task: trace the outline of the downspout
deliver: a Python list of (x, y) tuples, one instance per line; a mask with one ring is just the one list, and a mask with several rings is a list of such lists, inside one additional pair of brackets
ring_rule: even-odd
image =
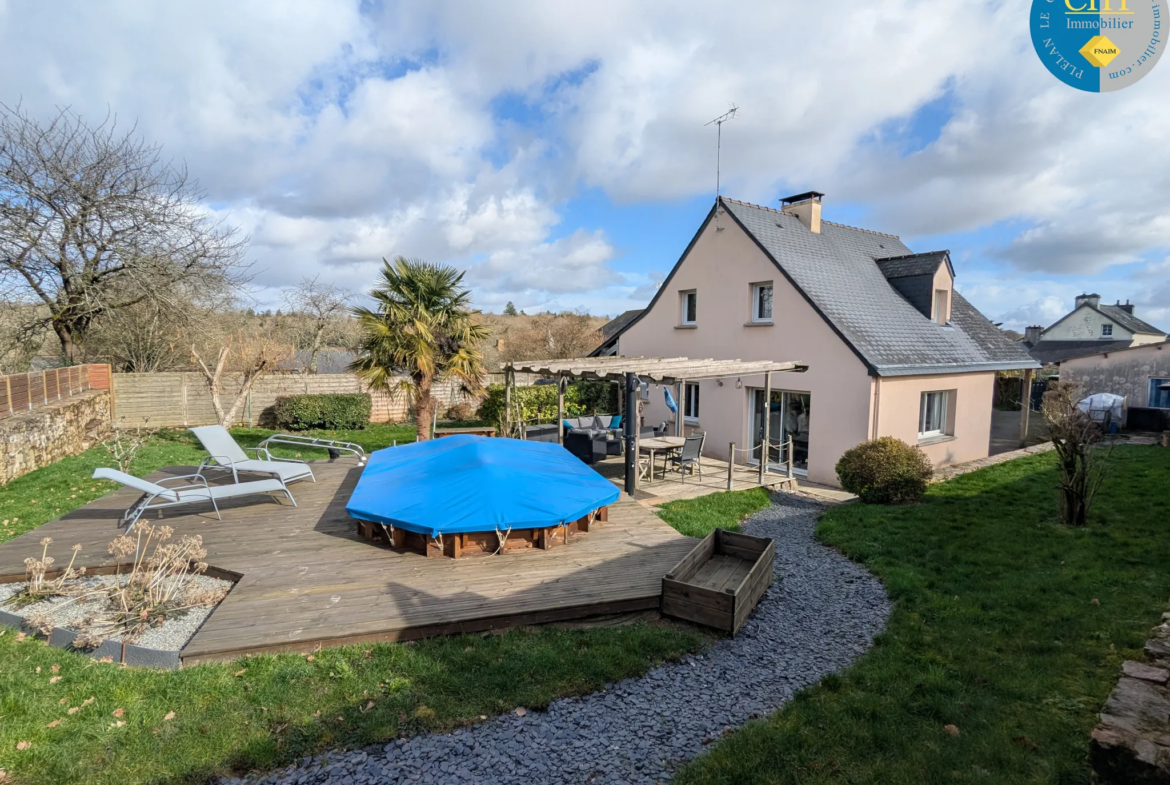
[(879, 432), (880, 393), (881, 380), (881, 376), (874, 376), (874, 383), (873, 408), (873, 418), (871, 439), (877, 439)]

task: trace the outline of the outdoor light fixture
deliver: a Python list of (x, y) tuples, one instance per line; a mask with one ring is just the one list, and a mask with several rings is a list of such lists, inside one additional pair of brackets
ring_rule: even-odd
[(742, 388), (742, 380), (741, 378), (737, 378), (736, 383), (736, 389), (738, 389)]

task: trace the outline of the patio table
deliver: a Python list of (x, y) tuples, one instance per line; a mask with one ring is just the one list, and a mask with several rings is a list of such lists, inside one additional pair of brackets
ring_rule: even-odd
[(653, 480), (654, 455), (656, 451), (664, 452), (679, 449), (685, 444), (685, 437), (667, 436), (639, 440), (638, 446), (640, 451), (646, 450), (649, 454), (648, 471), (649, 475), (647, 484), (652, 484)]

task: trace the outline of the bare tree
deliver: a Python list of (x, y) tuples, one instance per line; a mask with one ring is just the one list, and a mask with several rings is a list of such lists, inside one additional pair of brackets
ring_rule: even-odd
[(43, 125), (19, 107), (0, 106), (0, 297), (11, 299), (32, 298), (44, 304), (48, 313), (23, 327), (27, 330), (52, 328), (68, 361), (79, 360), (80, 344), (93, 323), (110, 312), (148, 302), (164, 308), (180, 305), (184, 292), (222, 290), (243, 282), (245, 241), (233, 229), (211, 219), (199, 203), (203, 195), (184, 170), (161, 159), (160, 147), (141, 140), (133, 127), (122, 133), (111, 116), (95, 127), (67, 108)]
[[(242, 333), (230, 337), (227, 343), (219, 347), (214, 367), (210, 367), (196, 347), (192, 344), (191, 355), (203, 375), (209, 390), (215, 412), (219, 423), (228, 428), (234, 423), (252, 388), (258, 379), (276, 368), (279, 363), (292, 355), (291, 347), (281, 344), (262, 333), (258, 335), (246, 335)], [(241, 386), (231, 406), (225, 411), (223, 407), (223, 395), (225, 391), (226, 373), (240, 373)]]
[(585, 356), (600, 345), (603, 341), (593, 318), (586, 313), (565, 312), (558, 314), (543, 314), (532, 317), (528, 327), (510, 331), (499, 356), (504, 360), (511, 360), (568, 358)]
[(308, 367), (310, 373), (317, 373), (318, 356), (329, 333), (335, 329), (340, 321), (348, 318), (348, 311), (352, 298), (351, 294), (330, 284), (320, 281), (320, 275), (304, 278), (298, 286), (285, 291), (284, 300), (292, 313), (302, 316), (307, 320), (305, 332), (308, 339), (305, 343), (310, 353)]
[(1059, 488), (1059, 516), (1062, 523), (1075, 526), (1084, 526), (1094, 498), (1104, 478), (1110, 452), (1097, 446), (1103, 439), (1102, 429), (1085, 413), (1076, 406), (1081, 397), (1079, 385), (1069, 382), (1054, 382), (1044, 394), (1041, 411), (1056, 453), (1061, 476)]

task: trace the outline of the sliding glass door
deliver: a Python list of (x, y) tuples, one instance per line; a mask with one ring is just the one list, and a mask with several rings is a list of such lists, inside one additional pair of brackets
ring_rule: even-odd
[[(807, 393), (772, 390), (766, 409), (769, 420), (769, 466), (781, 469), (785, 467), (787, 456), (783, 455), (783, 450), (790, 436), (793, 443), (793, 460), (794, 472), (807, 473), (809, 438), (809, 426), (811, 395)], [(765, 408), (764, 391), (757, 389), (752, 391), (752, 420), (751, 424), (752, 446), (755, 450), (752, 454), (752, 462), (758, 464), (759, 454), (758, 449), (763, 440)]]

